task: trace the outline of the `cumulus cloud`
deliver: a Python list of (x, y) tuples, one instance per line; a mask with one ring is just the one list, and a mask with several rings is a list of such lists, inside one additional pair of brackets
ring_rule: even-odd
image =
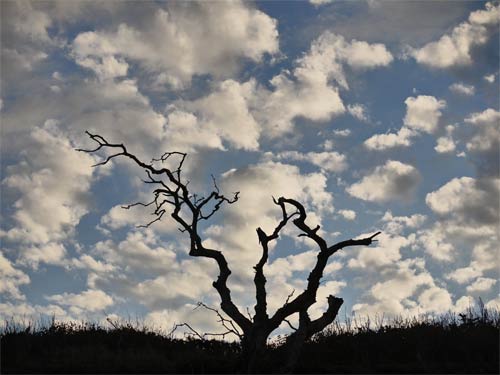
[(500, 181), (496, 180), (486, 181), (478, 181), (469, 177), (463, 177), (459, 178), (454, 178), (434, 192), (428, 193), (426, 197), (426, 203), (434, 212), (440, 215), (449, 215), (453, 214), (457, 218), (465, 222), (473, 222), (479, 224), (490, 224), (498, 221), (499, 215), (496, 203), (498, 203), (498, 194), (500, 190)]
[(358, 315), (372, 315), (383, 312), (390, 315), (417, 315), (417, 312), (446, 312), (452, 305), (451, 296), (447, 290), (437, 286), (431, 274), (423, 268), (424, 264), (422, 260), (417, 259), (401, 261), (390, 267), (385, 270), (383, 279), (375, 283), (369, 290), (366, 302), (362, 302), (354, 305), (352, 310)]
[(490, 75), (486, 75), (483, 77), (485, 81), (487, 81), (489, 83), (494, 83), (496, 79), (496, 74), (488, 74)]
[(2, 24), (1, 28), (2, 34), (1, 59), (2, 67), (2, 76), (1, 78), (3, 90), (10, 91), (16, 89), (16, 85), (22, 77), (31, 72), (42, 62), (48, 58), (48, 50), (58, 43), (49, 35), (49, 30), (53, 25), (51, 18), (44, 11), (40, 10), (30, 2), (26, 1), (19, 2), (8, 2), (2, 3)]
[(487, 292), (488, 291), (497, 283), (496, 279), (480, 277), (473, 282), (475, 283), (473, 283), (466, 288), (467, 292), (472, 294), (475, 293)]
[[(43, 96), (21, 98), (3, 114), (3, 129), (7, 135), (16, 134), (24, 137), (23, 132), (30, 132), (31, 128), (48, 119), (59, 119), (58, 128), (78, 147), (93, 147), (94, 145), (84, 134), (84, 130), (98, 133), (113, 142), (124, 142), (132, 152), (147, 160), (164, 152), (165, 148), (165, 130), (167, 119), (160, 113), (153, 109), (148, 98), (139, 91), (138, 81), (130, 79), (118, 81), (109, 80), (101, 82), (94, 80), (81, 80), (78, 85), (68, 85), (64, 90), (64, 95), (45, 92)], [(25, 146), (19, 144), (17, 148)]]
[(420, 95), (417, 97), (410, 97), (405, 100), (405, 102), (407, 109), (405, 117), (403, 121), (405, 126), (418, 131), (429, 133), (434, 133), (437, 128), (438, 123), (441, 116), (441, 110), (446, 106), (446, 102), (443, 100), (439, 100), (432, 96)]
[(406, 127), (402, 127), (397, 133), (376, 134), (364, 141), (364, 146), (367, 148), (373, 150), (383, 150), (396, 147), (406, 147), (412, 145), (412, 138), (418, 134), (418, 133), (413, 130)]
[(136, 270), (147, 270), (152, 273), (166, 271), (173, 268), (176, 264), (176, 252), (171, 248), (160, 245), (158, 236), (150, 229), (148, 230), (129, 232), (124, 240), (117, 243), (112, 240), (107, 240), (99, 242), (95, 245), (94, 254), (99, 255), (106, 263), (123, 268), (125, 270), (131, 269)]
[[(392, 55), (383, 44), (372, 44), (362, 41), (353, 40), (349, 42), (339, 35), (326, 31), (312, 42), (309, 52), (297, 60), (296, 66), (292, 72), (284, 71), (270, 81), (274, 91), (261, 90), (257, 107), (261, 109), (261, 118), (271, 135), (278, 135), (291, 131), (293, 127), (292, 120), (299, 116), (315, 121), (326, 121), (337, 115), (345, 112), (345, 108), (339, 94), (338, 86), (344, 89), (349, 88), (343, 67), (347, 66), (354, 70), (361, 71), (389, 65), (393, 59)], [(363, 114), (359, 107), (354, 107), (353, 111), (359, 116)]]
[(452, 243), (449, 242), (444, 230), (442, 223), (436, 223), (429, 229), (419, 231), (418, 241), (421, 245), (426, 253), (436, 260), (441, 261), (450, 262), (454, 259), (456, 251)]
[(151, 18), (140, 27), (135, 27), (122, 23), (113, 31), (89, 31), (78, 34), (72, 45), (74, 55), (77, 63), (95, 70), (98, 75), (112, 77), (126, 73), (127, 60), (139, 63), (145, 70), (153, 70), (171, 77), (170, 82), (188, 83), (194, 74), (212, 74), (218, 76), (226, 76), (236, 71), (241, 59), (248, 59), (259, 63), (266, 53), (271, 54), (278, 52), (278, 35), (276, 21), (264, 13), (242, 2), (237, 1), (230, 4), (195, 2), (187, 4), (168, 4), (167, 9), (157, 8)]
[(318, 73), (322, 73), (336, 81), (342, 88), (348, 88), (347, 82), (342, 64), (344, 64), (355, 69), (371, 69), (388, 65), (392, 62), (393, 57), (383, 44), (370, 44), (364, 41), (351, 40), (351, 42), (347, 42), (344, 37), (327, 31), (322, 34), (318, 39), (313, 42), (309, 53), (299, 60), (300, 64), (295, 71), (297, 76), (303, 77), (310, 81), (323, 78)]
[(426, 203), (438, 216), (438, 222), (429, 230), (419, 233), (419, 237), (424, 241), (424, 248), (434, 257), (439, 260), (455, 260), (460, 256), (470, 263), (464, 267), (458, 268), (446, 275), (448, 279), (453, 280), (461, 284), (465, 283), (492, 270), (498, 262), (498, 255), (497, 249), (499, 215), (498, 210), (500, 191), (500, 179), (474, 179), (469, 177), (453, 178), (434, 192), (427, 194)]
[[(169, 125), (166, 136), (173, 144), (180, 144), (182, 149), (186, 148), (183, 144), (195, 143), (197, 139), (203, 145), (224, 149), (223, 142), (227, 142), (236, 149), (254, 150), (258, 149), (261, 127), (252, 115), (249, 101), (256, 95), (256, 82), (252, 80), (241, 84), (233, 80), (226, 80), (220, 84), (216, 90), (205, 97), (191, 102), (181, 102), (178, 106), (186, 112), (175, 111), (169, 118)], [(193, 135), (188, 138), (188, 134)]]
[(455, 270), (446, 275), (446, 278), (450, 279), (458, 283), (462, 284), (466, 283), (471, 280), (474, 279), (482, 274), (481, 271), (472, 267), (464, 267)]
[(499, 5), (492, 2), (487, 2), (484, 10), (478, 10), (471, 13), (468, 20), (455, 27), (450, 34), (443, 35), (438, 41), (431, 42), (418, 49), (411, 49), (410, 54), (415, 58), (417, 62), (434, 68), (448, 68), (450, 67), (472, 65), (473, 59), (471, 53), (472, 49), (477, 46), (483, 45), (488, 41), (492, 28), (498, 24), (499, 10)]
[(352, 258), (348, 261), (348, 267), (354, 269), (364, 269), (368, 268), (375, 269), (381, 269), (394, 264), (401, 259), (401, 254), (400, 250), (411, 245), (415, 242), (415, 236), (403, 237), (405, 236), (382, 233), (377, 237), (379, 241), (375, 247), (368, 247), (360, 249), (356, 257)]
[(366, 107), (360, 104), (353, 104), (347, 106), (347, 109), (350, 115), (361, 121), (365, 122), (369, 121), (369, 118)]
[(474, 86), (470, 85), (467, 85), (463, 83), (453, 83), (449, 88), (453, 93), (466, 96), (471, 96), (475, 94), (475, 90)]
[(372, 150), (383, 150), (398, 147), (408, 147), (413, 143), (412, 139), (420, 135), (420, 133), (434, 133), (437, 129), (440, 117), (442, 116), (441, 110), (446, 106), (446, 102), (438, 99), (432, 96), (422, 95), (415, 97), (409, 97), (405, 100), (406, 108), (406, 113), (403, 121), (404, 125), (396, 133), (376, 134), (369, 138), (364, 143), (365, 147)]
[(469, 151), (487, 151), (496, 148), (498, 149), (498, 145), (500, 136), (500, 131), (498, 126), (500, 122), (500, 112), (492, 108), (488, 108), (482, 112), (473, 113), (465, 119), (466, 123), (476, 126), (477, 132), (469, 141), (466, 146)]
[(327, 4), (333, 2), (333, 0), (309, 0), (310, 3), (316, 7)]
[[(12, 241), (17, 241), (30, 245), (47, 245), (51, 242), (67, 239), (73, 232), (80, 219), (88, 210), (88, 204), (85, 197), (89, 189), (93, 173), (91, 166), (95, 160), (86, 154), (75, 152), (74, 146), (65, 135), (60, 133), (54, 122), (49, 122), (42, 128), (35, 128), (31, 133), (24, 150), (21, 154), (22, 160), (7, 168), (7, 175), (3, 181), (5, 187), (16, 190), (18, 197), (14, 205), (15, 211), (12, 216), (17, 225), (6, 231), (6, 238)], [(46, 220), (49, 212), (52, 219)]]
[(39, 244), (34, 244), (30, 246), (22, 247), (22, 251), (19, 255), (18, 262), (23, 265), (31, 266), (33, 269), (37, 269), (40, 263), (42, 263), (61, 266), (66, 264), (67, 251), (65, 246), (63, 244), (55, 242), (49, 242), (51, 243)]
[(274, 276), (272, 277), (281, 276), (287, 278), (291, 278), (294, 272), (307, 271), (309, 272), (313, 268), (316, 261), (316, 251), (306, 251), (301, 253), (289, 255), (285, 257), (278, 258), (274, 260), (268, 265), (267, 270), (268, 274)]
[[(142, 304), (152, 310), (181, 307), (187, 303), (195, 303), (216, 293), (212, 286), (212, 282), (215, 280), (214, 265), (210, 260), (197, 260), (189, 259), (182, 262), (175, 268), (162, 275), (146, 279), (141, 281), (135, 285), (129, 285), (126, 293), (135, 298)], [(207, 265), (208, 265), (208, 270), (212, 272), (207, 272)]]
[(28, 275), (19, 269), (14, 266), (11, 261), (4, 256), (2, 252), (0, 252), (0, 293), (11, 298), (19, 300), (25, 300), (25, 297), (19, 288), (22, 286), (30, 283), (30, 279)]
[(305, 161), (310, 163), (318, 167), (327, 172), (342, 172), (347, 168), (347, 164), (345, 155), (332, 151), (326, 152), (314, 152), (302, 153), (295, 151), (286, 151), (278, 153), (273, 156), (278, 160), (284, 160)]
[(421, 179), (420, 174), (416, 168), (410, 165), (405, 164), (398, 161), (388, 160), (384, 165), (376, 167), (371, 173), (363, 177), (360, 181), (349, 186), (346, 190), (350, 195), (363, 200), (377, 202), (386, 202), (394, 199), (404, 201), (411, 199)]
[(342, 137), (346, 137), (350, 135), (351, 134), (351, 130), (349, 129), (342, 129), (338, 130), (334, 130), (333, 133), (335, 136)]
[(436, 142), (438, 142), (437, 143), (434, 149), (439, 153), (450, 153), (456, 150), (456, 145), (454, 141), (451, 137), (439, 137)]
[(62, 306), (69, 306), (69, 310), (74, 314), (79, 315), (83, 312), (95, 312), (106, 308), (114, 304), (113, 298), (101, 290), (95, 290), (89, 289), (80, 293), (66, 293), (48, 296), (45, 296), (47, 300)]
[(352, 210), (344, 209), (345, 210), (340, 210), (338, 211), (341, 216), (345, 219), (351, 221), (356, 219), (356, 212)]
[(0, 318), (5, 321), (21, 316), (26, 318), (29, 321), (34, 321), (38, 319), (42, 316), (47, 317), (54, 317), (59, 321), (75, 320), (85, 318), (82, 316), (70, 316), (62, 307), (53, 304), (47, 305), (32, 305), (26, 302), (7, 302), (3, 303), (0, 303)]
[(389, 233), (396, 234), (400, 234), (404, 228), (418, 228), (426, 221), (427, 217), (421, 214), (415, 214), (408, 216), (393, 216), (392, 211), (387, 211), (384, 215), (381, 220), (385, 223), (385, 230)]

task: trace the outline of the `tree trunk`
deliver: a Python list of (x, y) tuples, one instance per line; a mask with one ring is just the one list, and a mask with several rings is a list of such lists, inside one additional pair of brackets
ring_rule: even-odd
[(286, 341), (285, 345), (286, 353), (286, 361), (283, 365), (281, 369), (281, 373), (289, 374), (293, 373), (296, 366), (300, 357), (303, 346), (308, 337), (307, 333), (307, 329), (300, 328), (290, 335)]
[(249, 374), (259, 373), (258, 362), (262, 357), (265, 352), (266, 348), (268, 334), (265, 330), (253, 328), (250, 332), (243, 337), (242, 342), (242, 347), (241, 372)]

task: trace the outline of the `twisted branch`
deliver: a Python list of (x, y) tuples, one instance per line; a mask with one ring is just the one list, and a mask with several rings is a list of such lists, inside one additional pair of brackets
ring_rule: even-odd
[[(216, 262), (219, 268), (219, 275), (213, 285), (221, 297), (221, 309), (241, 327), (243, 331), (248, 330), (253, 323), (240, 312), (237, 306), (232, 302), (230, 290), (227, 286), (227, 280), (231, 272), (224, 256), (220, 251), (204, 247), (198, 231), (198, 221), (206, 220), (215, 214), (221, 207), (223, 203), (232, 204), (238, 200), (238, 192), (234, 193), (232, 198), (228, 198), (221, 194), (214, 180), (215, 189), (205, 199), (198, 199), (196, 195), (191, 196), (187, 188), (189, 181), (183, 182), (182, 177), (182, 168), (187, 155), (181, 152), (166, 152), (158, 159), (152, 159), (151, 163), (147, 164), (138, 159), (135, 155), (129, 152), (123, 144), (108, 142), (104, 137), (85, 131), (88, 136), (97, 143), (97, 147), (89, 150), (83, 149), (76, 149), (81, 152), (92, 153), (105, 149), (110, 149), (116, 152), (108, 156), (102, 161), (95, 164), (94, 167), (105, 165), (113, 159), (119, 156), (124, 156), (134, 161), (136, 165), (144, 169), (149, 179), (147, 183), (159, 184), (163, 187), (154, 191), (155, 199), (150, 203), (135, 203), (124, 207), (129, 209), (135, 205), (149, 206), (154, 204), (156, 208), (153, 214), (157, 218), (139, 227), (147, 227), (161, 220), (167, 212), (165, 205), (170, 205), (173, 209), (170, 215), (180, 226), (180, 230), (189, 234), (191, 243), (189, 252), (190, 256), (211, 258)], [(165, 167), (157, 168), (153, 166), (154, 161), (164, 162), (173, 156), (180, 156), (180, 160), (175, 170)], [(208, 214), (202, 213), (202, 209), (209, 204), (213, 206)], [(183, 206), (187, 207), (188, 217), (180, 213)]]

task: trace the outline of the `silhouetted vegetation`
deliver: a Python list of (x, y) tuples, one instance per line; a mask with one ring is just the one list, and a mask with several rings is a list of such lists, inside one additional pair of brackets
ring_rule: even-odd
[[(394, 319), (386, 323), (382, 319), (368, 320), (347, 320), (343, 323), (335, 323), (306, 343), (294, 372), (299, 373), (499, 373), (499, 350), (500, 316), (498, 312), (482, 308), (477, 311), (470, 309), (464, 314), (448, 314), (437, 317), (423, 317), (411, 319)], [(241, 352), (241, 344), (214, 340), (203, 340), (191, 338), (177, 339), (139, 324), (125, 323), (108, 329), (93, 323), (61, 323), (53, 321), (46, 326), (19, 324), (12, 321), (4, 323), (1, 339), (1, 373), (234, 373), (238, 371)], [(288, 354), (282, 343), (285, 339), (277, 337), (259, 360), (259, 371), (265, 373), (277, 373), (282, 369)]]

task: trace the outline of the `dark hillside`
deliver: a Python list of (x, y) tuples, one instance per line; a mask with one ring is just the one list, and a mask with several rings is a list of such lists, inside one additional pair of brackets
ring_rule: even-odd
[[(307, 344), (297, 368), (296, 373), (499, 373), (499, 336), (500, 321), (497, 313), (493, 316), (486, 314), (475, 316), (469, 314), (460, 316), (448, 315), (439, 319), (409, 320), (394, 321), (390, 324), (372, 328), (368, 322), (361, 325), (334, 325)], [(127, 325), (111, 329), (105, 329), (93, 324), (69, 324), (53, 323), (48, 327), (34, 330), (7, 325), (1, 338), (1, 373), (235, 373), (238, 367), (239, 344), (221, 341), (191, 339), (183, 340), (173, 339), (148, 330)], [(261, 372), (270, 373), (279, 372), (286, 354), (282, 346), (275, 344), (270, 346), (266, 356), (261, 361)]]

